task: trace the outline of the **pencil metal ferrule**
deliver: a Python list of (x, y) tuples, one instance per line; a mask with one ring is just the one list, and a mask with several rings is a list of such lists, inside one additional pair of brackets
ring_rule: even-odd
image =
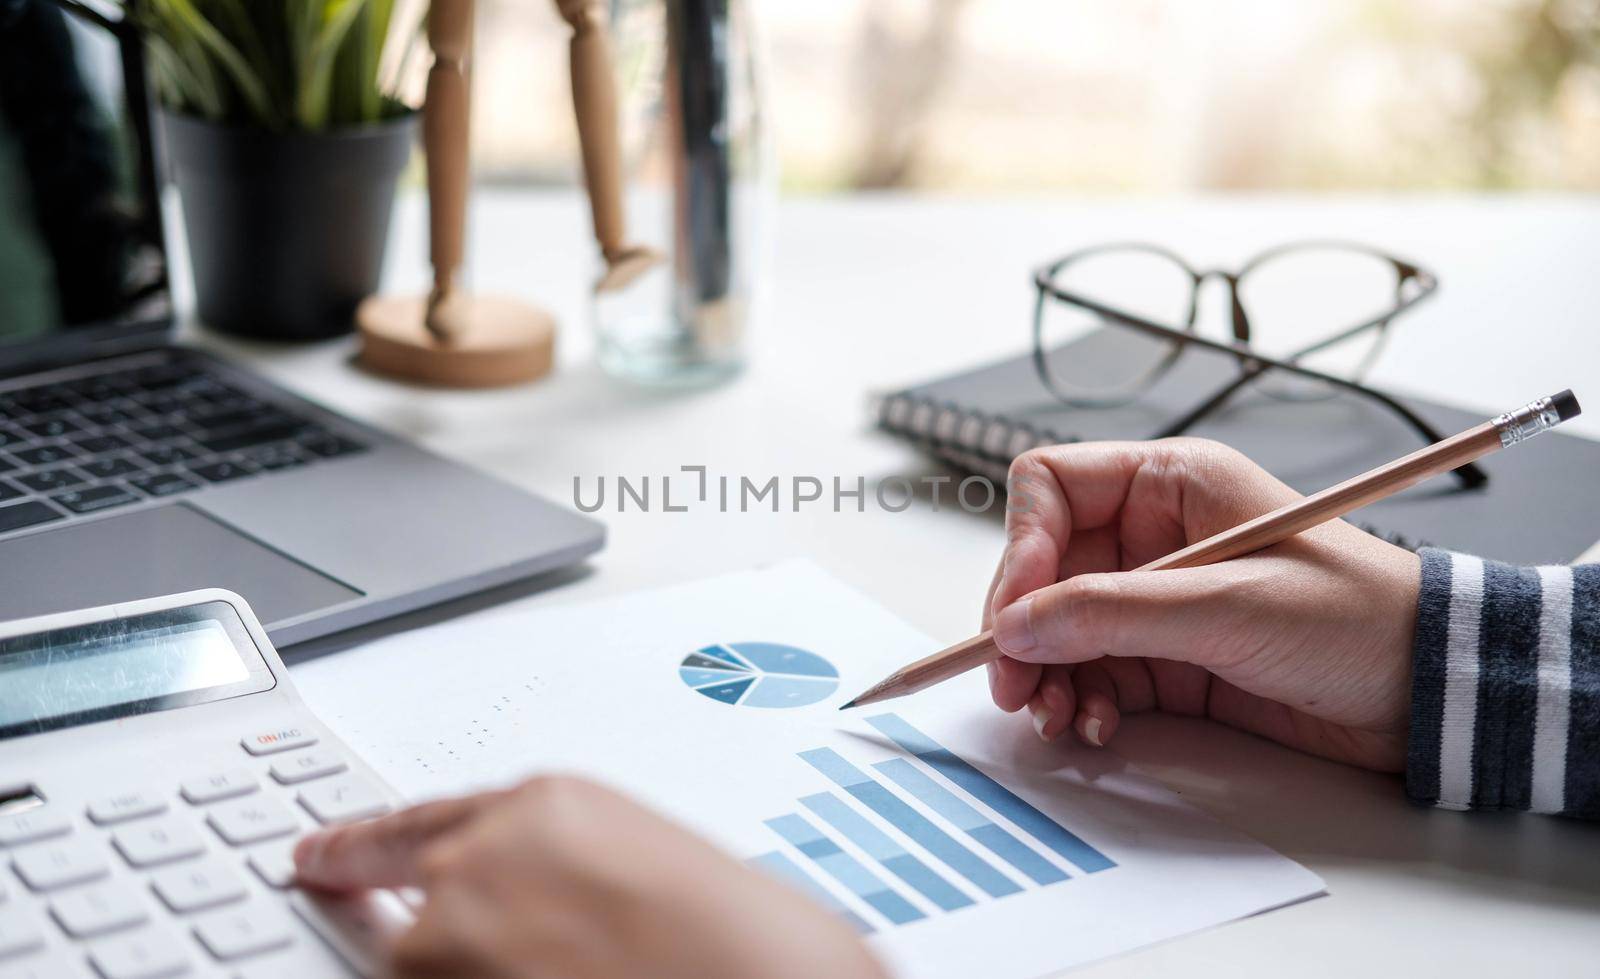
[(1494, 420), (1503, 447), (1508, 447), (1527, 440), (1552, 428), (1562, 420), (1552, 397), (1545, 397), (1529, 403), (1521, 408), (1498, 416)]

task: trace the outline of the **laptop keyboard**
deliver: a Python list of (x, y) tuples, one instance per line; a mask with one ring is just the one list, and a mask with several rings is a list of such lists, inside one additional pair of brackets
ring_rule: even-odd
[(233, 386), (198, 363), (163, 363), (0, 392), (0, 535), (28, 527), (193, 491), (208, 485), (259, 477), (361, 451), (369, 446), (334, 432), (279, 404), (270, 403)]

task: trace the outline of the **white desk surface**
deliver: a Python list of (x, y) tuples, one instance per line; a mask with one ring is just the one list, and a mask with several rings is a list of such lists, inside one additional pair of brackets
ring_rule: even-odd
[[(551, 308), (561, 320), (559, 372), (537, 385), (492, 393), (429, 392), (377, 380), (350, 367), (351, 341), (285, 348), (198, 338), (243, 358), (284, 385), (557, 500), (572, 501), (575, 476), (591, 500), (596, 477), (674, 475), (682, 465), (707, 465), (712, 476), (856, 478), (937, 472), (911, 450), (868, 431), (866, 395), (1023, 350), (1029, 342), (1030, 268), (1075, 246), (1139, 237), (1171, 244), (1200, 264), (1232, 264), (1267, 244), (1310, 235), (1362, 238), (1429, 265), (1441, 275), (1441, 294), (1398, 327), (1374, 381), (1491, 414), (1568, 385), (1595, 404), (1572, 429), (1600, 438), (1600, 198), (1254, 197), (1189, 199), (971, 200), (898, 196), (784, 200), (775, 211), (772, 286), (747, 370), (733, 382), (706, 392), (641, 391), (608, 379), (594, 366), (583, 292), (593, 272), (586, 207), (572, 192), (484, 190), (475, 203), (470, 276), (477, 290), (515, 293)], [(1151, 975), (1593, 975), (1600, 971), (1600, 827), (1544, 817), (1420, 811), (1405, 803), (1399, 780), (1326, 763), (1203, 722), (1151, 717), (1125, 723), (1116, 751), (1216, 815), (1309, 866), (1326, 879), (1330, 896), (1105, 962), (1078, 974), (1100, 977)], [(586, 575), (516, 601), (563, 603), (754, 566), (784, 557), (806, 555), (941, 641), (970, 634), (1003, 539), (1001, 519), (921, 503), (902, 513), (807, 510), (800, 513), (616, 513), (608, 503), (609, 542)], [(397, 211), (386, 288), (422, 291), (428, 279), (422, 202), (409, 196)]]

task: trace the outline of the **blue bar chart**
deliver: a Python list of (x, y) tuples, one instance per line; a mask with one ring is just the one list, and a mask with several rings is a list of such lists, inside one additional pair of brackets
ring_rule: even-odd
[(920, 759), (935, 771), (1016, 824), (1052, 850), (1088, 873), (1111, 868), (1115, 864), (1101, 853), (1028, 803), (894, 714), (886, 714), (868, 718), (868, 722), (906, 751)]
[(801, 752), (801, 757), (923, 848), (952, 868), (991, 897), (1003, 897), (1021, 890), (1017, 884), (910, 806), (885, 786), (851, 764), (831, 749)]
[(798, 861), (779, 849), (752, 859), (751, 863), (789, 882), (847, 920), (860, 933), (900, 926), (1034, 889), (1068, 882), (1076, 872), (1091, 874), (1113, 868), (1116, 863), (1073, 832), (895, 714), (881, 714), (866, 720), (905, 755), (859, 765), (830, 747), (800, 751), (797, 756), (834, 788), (798, 798), (801, 809), (765, 820), (765, 825), (798, 854)]
[(801, 802), (879, 862), (884, 868), (930, 900), (942, 910), (949, 911), (972, 904), (973, 900), (948, 882), (925, 863), (910, 853), (837, 797), (826, 792), (802, 798)]
[(841, 902), (825, 887), (818, 882), (786, 855), (778, 851), (772, 851), (753, 858), (749, 861), (750, 865), (766, 871), (796, 887), (831, 912), (843, 917), (859, 934), (869, 934), (875, 931), (872, 925)]
[(892, 924), (903, 924), (926, 916), (859, 862), (799, 815), (790, 814), (766, 821), (770, 827), (826, 873), (886, 918)]
[(894, 759), (874, 765), (874, 767), (1003, 860), (1030, 878), (1035, 884), (1046, 885), (1067, 879), (1067, 874), (1031, 849), (1015, 836), (1003, 829), (904, 759)]

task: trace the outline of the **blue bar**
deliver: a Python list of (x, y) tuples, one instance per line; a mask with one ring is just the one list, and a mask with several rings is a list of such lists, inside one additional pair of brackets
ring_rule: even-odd
[(897, 925), (925, 918), (925, 914), (907, 901), (804, 819), (796, 814), (789, 814), (766, 820), (766, 824), (823, 870), (865, 901), (892, 923)]
[(801, 798), (800, 802), (865, 851), (882, 866), (926, 897), (945, 912), (969, 906), (975, 902), (832, 793), (820, 793)]
[(861, 934), (872, 934), (875, 930), (869, 922), (845, 905), (830, 891), (818, 882), (780, 851), (772, 851), (752, 858), (746, 862), (792, 885), (829, 911), (841, 917)]
[(1021, 827), (1046, 847), (1090, 873), (1116, 866), (1115, 862), (983, 773), (910, 725), (897, 715), (890, 713), (867, 718), (868, 722), (906, 751), (916, 756), (953, 783)]
[(799, 756), (924, 848), (992, 897), (1000, 897), (1019, 892), (1021, 887), (955, 839), (833, 750), (824, 748), (801, 752)]
[(904, 758), (896, 758), (874, 765), (877, 769), (929, 807), (1038, 884), (1046, 885), (1069, 879), (1067, 874), (931, 778)]

